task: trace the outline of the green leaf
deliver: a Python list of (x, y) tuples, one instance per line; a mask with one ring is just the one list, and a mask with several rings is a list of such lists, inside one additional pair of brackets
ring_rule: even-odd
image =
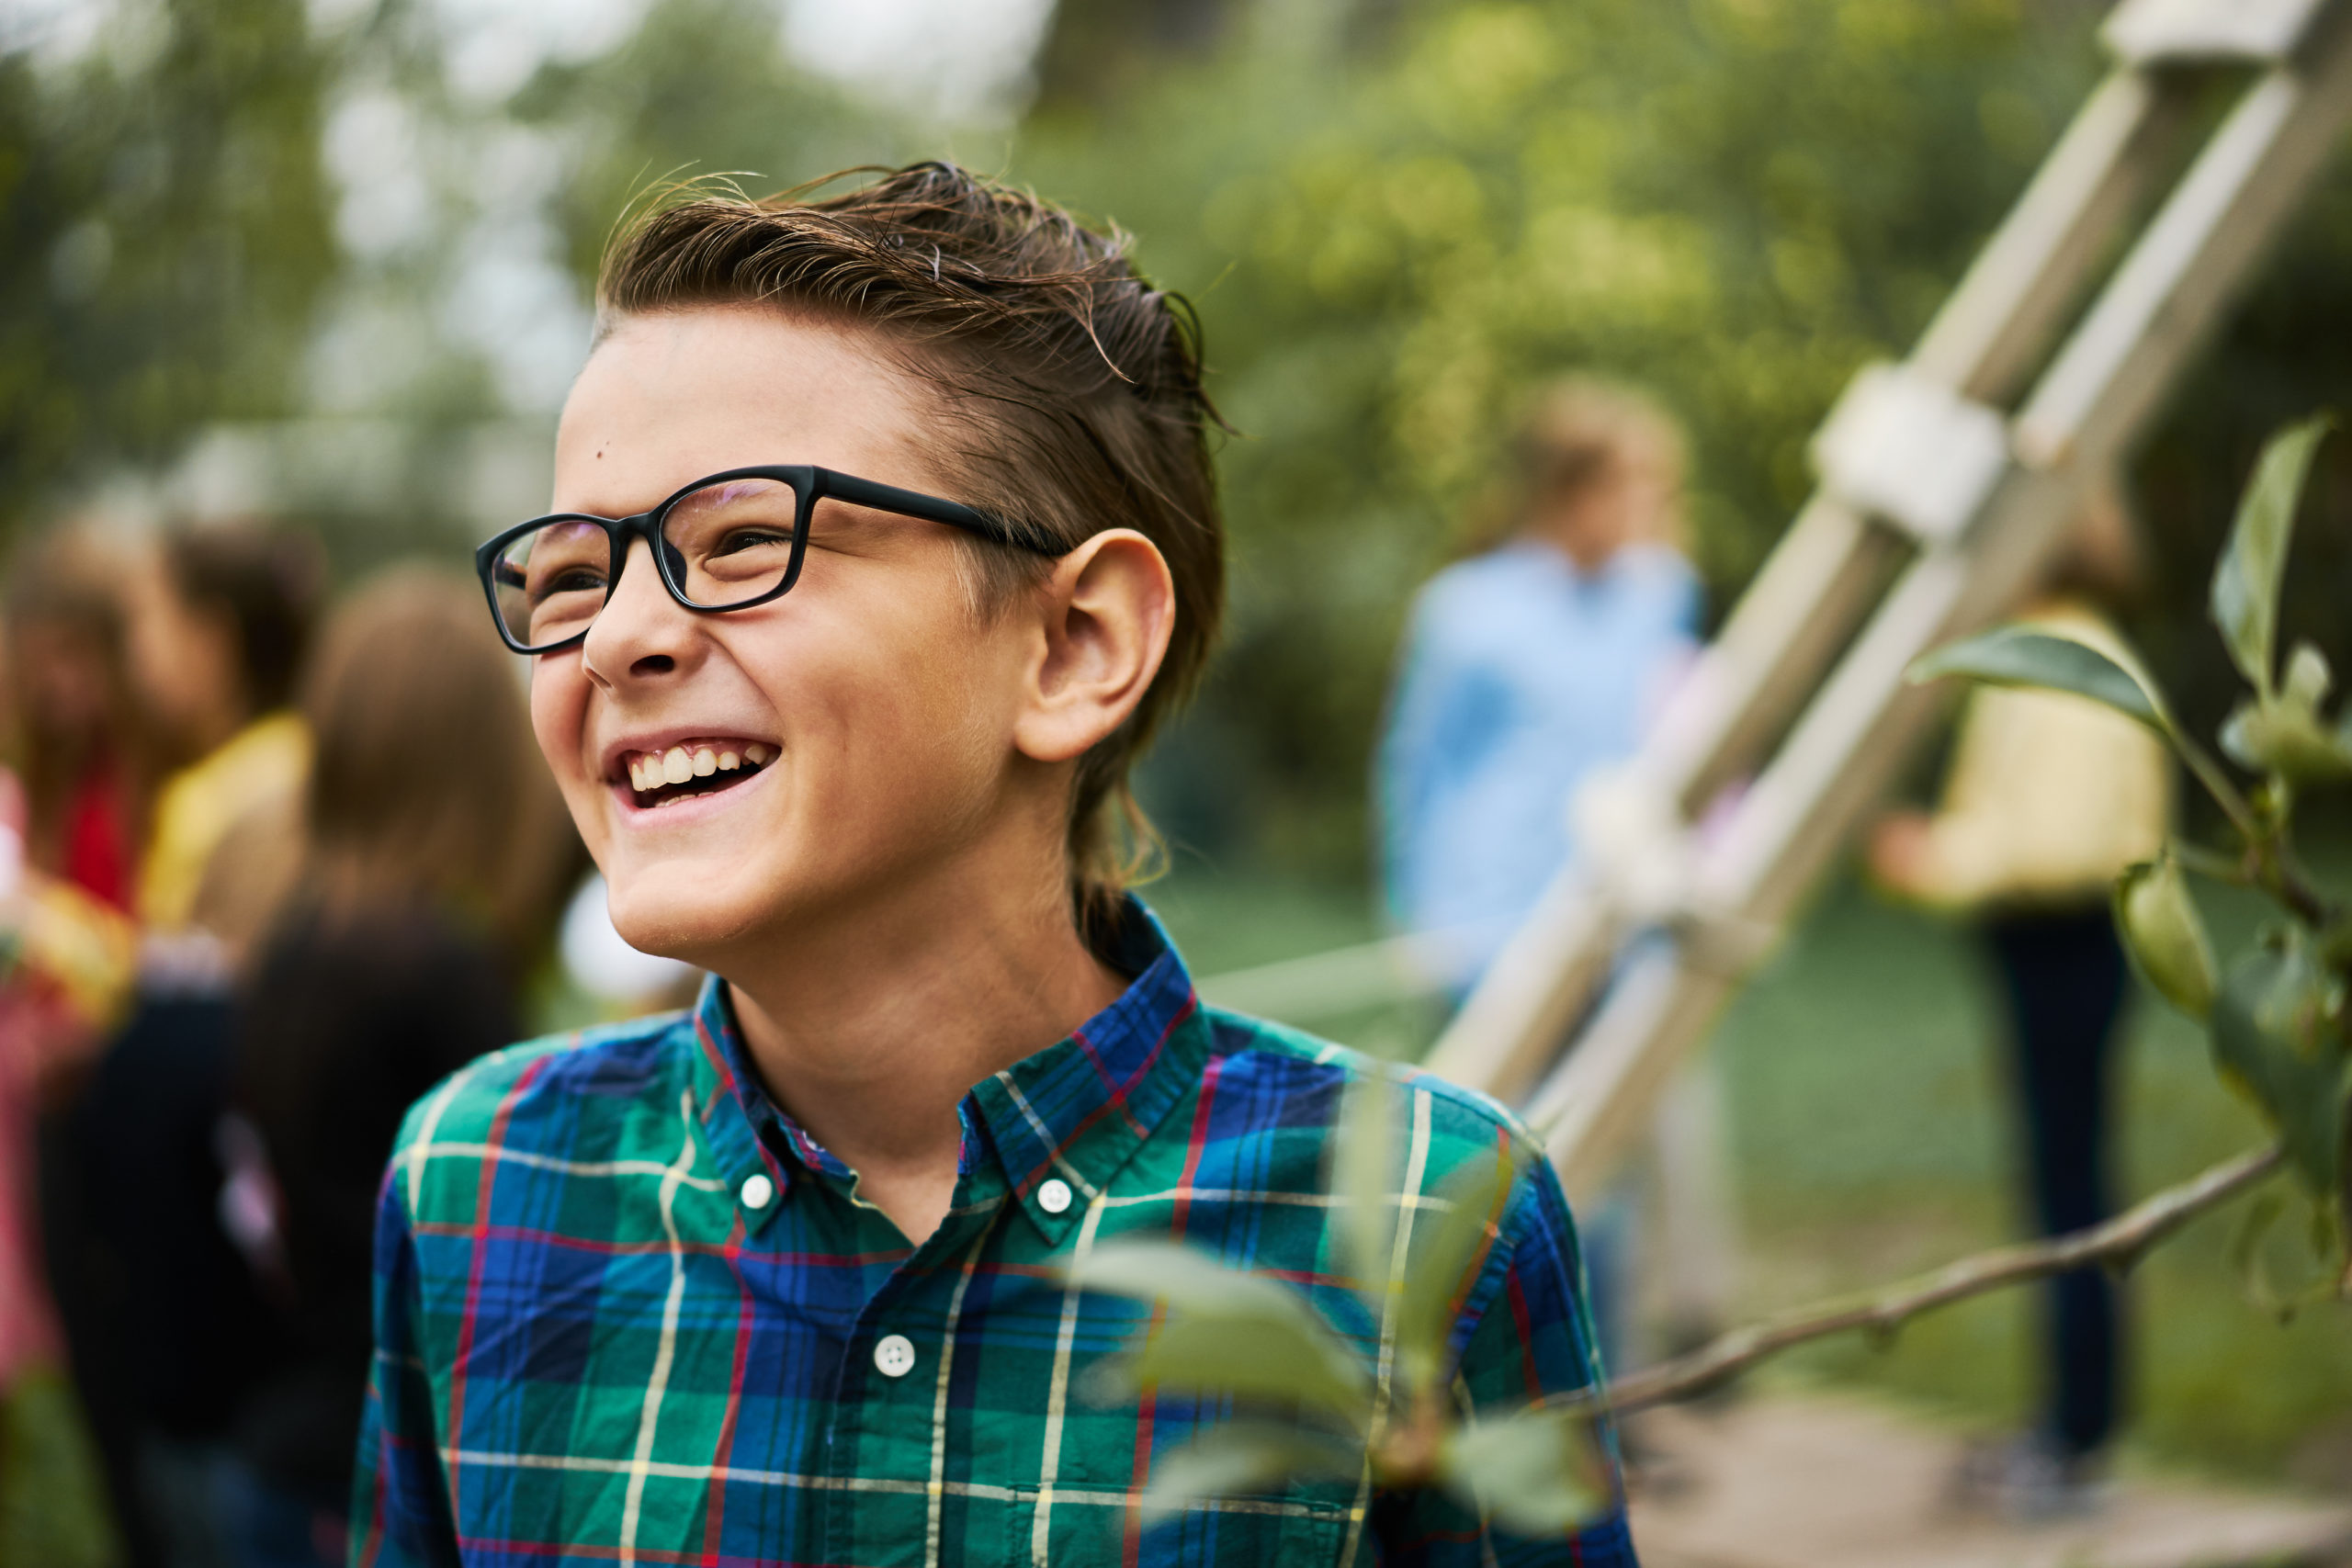
[(1318, 1320), (1299, 1292), (1280, 1281), (1227, 1265), (1199, 1247), (1159, 1237), (1143, 1237), (1105, 1243), (1071, 1263), (1066, 1273), (1080, 1288), (1165, 1303), (1171, 1311), (1209, 1315), (1294, 1320), (1319, 1327)]
[(1265, 1320), (1177, 1314), (1146, 1336), (1138, 1349), (1105, 1363), (1094, 1388), (1122, 1401), (1149, 1388), (1190, 1395), (1227, 1393), (1241, 1401), (1312, 1407), (1361, 1432), (1369, 1422), (1373, 1386), (1363, 1367), (1329, 1330), (1303, 1330), (1295, 1325)]
[(1069, 1273), (1082, 1288), (1165, 1303), (1171, 1315), (1132, 1351), (1104, 1363), (1094, 1378), (1097, 1392), (1119, 1399), (1149, 1386), (1188, 1393), (1225, 1392), (1242, 1398), (1309, 1405), (1360, 1428), (1369, 1417), (1371, 1377), (1356, 1354), (1319, 1318), (1300, 1292), (1273, 1280), (1227, 1268), (1197, 1248), (1162, 1240), (1110, 1243), (1074, 1265)]
[(2132, 866), (2118, 881), (2115, 893), (2116, 918), (2134, 961), (2153, 987), (2180, 1010), (2200, 1020), (2210, 1015), (2217, 984), (2216, 963), (2211, 944), (2176, 858), (2168, 851), (2156, 861)]
[(2219, 738), (2225, 752), (2244, 766), (2261, 773), (2275, 773), (2297, 784), (2319, 784), (2352, 778), (2352, 747), (2346, 735), (2326, 730), (2314, 712), (2285, 695), (2242, 704), (2226, 721)]
[(1154, 1460), (1140, 1510), (1147, 1524), (1209, 1500), (1275, 1490), (1293, 1478), (1354, 1481), (1360, 1476), (1363, 1461), (1362, 1450), (1312, 1431), (1286, 1426), (1258, 1423), (1231, 1423), (1212, 1428), (1191, 1442)]
[(2276, 1287), (2263, 1254), (2263, 1245), (2272, 1228), (2287, 1210), (2287, 1198), (2275, 1189), (2257, 1193), (2240, 1218), (2225, 1246), (2230, 1267), (2238, 1279), (2241, 1292), (2248, 1304), (2284, 1322), (2292, 1317), (2293, 1308)]
[(2279, 431), (2268, 440), (2240, 502), (2231, 536), (2211, 584), (2211, 610), (2236, 666), (2266, 698), (2272, 694), (2278, 595), (2291, 537), (2295, 513), (2314, 451), (2334, 422), (2321, 414)]
[(2285, 699), (2314, 712), (2325, 700), (2332, 686), (2332, 671), (2323, 652), (2309, 641), (2299, 641), (2290, 655), (2281, 691)]
[(1465, 1276), (1484, 1254), (1488, 1226), (1499, 1222), (1501, 1210), (1521, 1167), (1517, 1146), (1498, 1147), (1492, 1158), (1474, 1158), (1448, 1176), (1437, 1194), (1448, 1206), (1416, 1229), (1396, 1321), (1396, 1349), (1412, 1382), (1424, 1382), (1440, 1375), (1453, 1322), (1455, 1303), (1466, 1289)]
[(2302, 1279), (2282, 1283), (2273, 1269), (2266, 1247), (2268, 1235), (2290, 1207), (2288, 1196), (2274, 1188), (2256, 1194), (2234, 1227), (2226, 1246), (2226, 1257), (2248, 1304), (2284, 1324), (2303, 1310), (2338, 1301), (2344, 1260), (2343, 1238), (2324, 1204), (2310, 1204), (2309, 1259), (2312, 1267), (2301, 1271)]
[(2053, 690), (2086, 697), (2120, 711), (2169, 737), (2172, 727), (2160, 699), (2143, 679), (2105, 653), (2078, 639), (2030, 626), (2013, 624), (1933, 650), (1914, 663), (1907, 675), (1916, 684), (1953, 675), (2000, 686)]
[(1470, 1507), (1482, 1507), (1502, 1529), (1520, 1536), (1559, 1535), (1591, 1521), (1609, 1506), (1609, 1490), (1591, 1427), (1584, 1418), (1554, 1410), (1525, 1410), (1498, 1421), (1467, 1423), (1449, 1435), (1440, 1453), (1439, 1480), (1447, 1491)]
[(1400, 1097), (1394, 1079), (1377, 1072), (1351, 1085), (1342, 1106), (1332, 1159), (1331, 1190), (1342, 1203), (1337, 1236), (1343, 1269), (1356, 1280), (1375, 1322), (1381, 1322), (1388, 1292), (1397, 1214), (1396, 1119)]
[(2224, 977), (2211, 1019), (2211, 1042), (2218, 1070), (2256, 1102), (2280, 1134), (2290, 1164), (2313, 1197), (2325, 1203), (2335, 1194), (2344, 1167), (2347, 1103), (2352, 1103), (2352, 1066), (2338, 1021), (2330, 1016), (2330, 978), (2317, 964), (2301, 930), (2290, 927), (2233, 961)]

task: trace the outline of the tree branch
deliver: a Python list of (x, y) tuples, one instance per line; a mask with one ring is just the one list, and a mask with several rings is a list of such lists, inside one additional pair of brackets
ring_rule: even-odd
[(1962, 1258), (1928, 1275), (1853, 1300), (1805, 1308), (1731, 1331), (1698, 1350), (1613, 1381), (1605, 1391), (1558, 1402), (1575, 1408), (1606, 1407), (1623, 1413), (1689, 1397), (1798, 1344), (1855, 1329), (1888, 1335), (1917, 1315), (1960, 1300), (2096, 1263), (2124, 1267), (2189, 1220), (2256, 1184), (2280, 1168), (2283, 1150), (2275, 1145), (2241, 1155), (2154, 1196), (2098, 1226), (2041, 1242), (2003, 1247)]

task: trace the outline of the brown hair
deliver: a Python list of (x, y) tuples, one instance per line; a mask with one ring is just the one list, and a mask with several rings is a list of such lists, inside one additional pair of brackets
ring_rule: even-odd
[[(1466, 553), (1492, 548), (1532, 523), (1540, 509), (1575, 501), (1618, 478), (1629, 466), (1647, 459), (1664, 462), (1679, 474), (1687, 462), (1687, 444), (1679, 424), (1654, 398), (1635, 388), (1596, 376), (1566, 376), (1540, 389), (1526, 404), (1511, 442), (1511, 482), (1489, 492), (1473, 510), (1464, 530)], [(1680, 543), (1668, 536), (1634, 542)]]
[[(1074, 893), (1082, 926), (1093, 931), (1152, 841), (1126, 784), (1131, 765), (1160, 720), (1195, 684), (1219, 624), (1224, 592), (1223, 535), (1207, 442), (1219, 419), (1204, 391), (1198, 321), (1182, 297), (1153, 288), (1128, 259), (1129, 238), (1115, 228), (1096, 233), (1058, 207), (939, 162), (885, 172), (866, 186), (819, 201), (807, 196), (837, 176), (761, 200), (690, 186), (623, 224), (605, 259), (598, 290), (600, 333), (626, 316), (726, 304), (763, 304), (872, 330), (898, 350), (899, 366), (937, 390), (943, 417), (936, 452), (958, 499), (994, 513), (1060, 553), (1107, 527), (1132, 526), (1160, 548), (1175, 581), (1176, 620), (1163, 667), (1128, 720), (1080, 761), (1068, 826)], [(982, 605), (998, 604), (1049, 570), (1043, 558), (975, 539), (966, 544)]]
[(225, 615), (235, 637), (249, 716), (282, 707), (293, 699), (318, 613), (324, 578), (323, 557), (316, 541), (306, 534), (253, 521), (178, 527), (166, 536), (162, 554), (167, 578), (181, 601), (188, 606)]
[(518, 965), (529, 961), (550, 928), (571, 857), (569, 820), (533, 740), (515, 663), (492, 633), (471, 584), (434, 569), (403, 566), (381, 573), (343, 605), (329, 623), (303, 692), (302, 707), (315, 747), (306, 801), (305, 890), (333, 916), (405, 902), (434, 902), (481, 923)]
[[(97, 769), (112, 770), (122, 825), (135, 840), (126, 846), (134, 855), (153, 757), (130, 670), (123, 585), (131, 569), (129, 551), (77, 526), (44, 535), (29, 544), (12, 564), (6, 604), (8, 713), (16, 730), (17, 767), (26, 793), (28, 855), (38, 868), (54, 873), (64, 863), (66, 818), (75, 792)], [(92, 723), (72, 729), (61, 728), (40, 696), (28, 637), (37, 628), (59, 635), (89, 660), (101, 686)]]
[(2108, 613), (2134, 609), (2145, 592), (2144, 530), (2131, 502), (2123, 475), (2111, 471), (2098, 477), (2086, 489), (2075, 523), (2044, 571), (2040, 592), (2043, 596), (2086, 600)]

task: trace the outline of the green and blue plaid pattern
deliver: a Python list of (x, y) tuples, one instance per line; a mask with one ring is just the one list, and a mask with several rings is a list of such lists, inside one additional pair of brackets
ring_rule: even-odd
[[(1633, 1564), (1622, 1508), (1571, 1537), (1509, 1539), (1441, 1495), (1315, 1481), (1198, 1507), (1147, 1528), (1137, 1507), (1154, 1461), (1230, 1412), (1164, 1394), (1112, 1405), (1089, 1400), (1089, 1368), (1126, 1347), (1148, 1309), (1066, 1286), (1061, 1269), (1114, 1235), (1174, 1233), (1221, 1258), (1300, 1286), (1385, 1375), (1380, 1332), (1337, 1265), (1325, 1152), (1345, 1086), (1368, 1066), (1340, 1046), (1198, 1004), (1182, 963), (1138, 904), (1123, 931), (1129, 990), (1073, 1035), (976, 1086), (962, 1102), (963, 1148), (952, 1213), (920, 1248), (854, 1193), (854, 1176), (770, 1102), (750, 1070), (722, 984), (713, 980), (692, 1012), (518, 1046), (477, 1061), (413, 1108), (386, 1176), (377, 1247), (378, 1357), (359, 1458), (352, 1560), (362, 1568), (411, 1564), (881, 1564), (1531, 1563)], [(1598, 1378), (1570, 1220), (1551, 1168), (1538, 1161), (1506, 1203), (1454, 1327), (1462, 1391), (1477, 1409), (1499, 1412)], [(1403, 1215), (1426, 1212), (1448, 1173), (1527, 1134), (1488, 1100), (1423, 1076), (1407, 1085)]]

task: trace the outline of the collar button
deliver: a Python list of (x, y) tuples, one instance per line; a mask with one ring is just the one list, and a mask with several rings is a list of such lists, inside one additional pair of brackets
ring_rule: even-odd
[(1049, 1179), (1041, 1184), (1036, 1194), (1039, 1206), (1049, 1214), (1060, 1214), (1069, 1210), (1073, 1200), (1072, 1189), (1059, 1178)]
[(771, 1179), (763, 1173), (751, 1175), (744, 1180), (740, 1190), (740, 1196), (745, 1206), (755, 1211), (764, 1210), (774, 1200), (775, 1193), (775, 1186)]

